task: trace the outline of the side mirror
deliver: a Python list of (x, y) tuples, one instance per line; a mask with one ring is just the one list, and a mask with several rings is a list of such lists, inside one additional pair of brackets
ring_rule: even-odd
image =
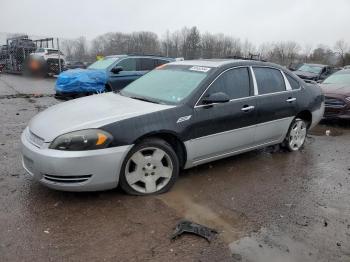
[(230, 99), (228, 95), (222, 92), (218, 92), (216, 93), (210, 94), (210, 95), (206, 97), (202, 100), (203, 104), (208, 104), (219, 103), (225, 103), (230, 101)]
[(123, 71), (123, 67), (119, 66), (117, 66), (111, 69), (111, 71), (112, 73), (117, 74), (122, 71)]

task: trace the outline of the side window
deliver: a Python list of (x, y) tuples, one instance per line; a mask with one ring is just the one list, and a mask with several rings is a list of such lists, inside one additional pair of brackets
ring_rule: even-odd
[(288, 81), (289, 82), (292, 89), (295, 90), (300, 88), (300, 85), (298, 81), (293, 78), (289, 75), (285, 73), (285, 75)]
[(231, 99), (236, 99), (250, 96), (250, 79), (249, 75), (248, 68), (236, 68), (238, 69), (233, 69), (226, 72), (222, 74), (219, 78), (215, 80), (207, 91), (207, 94), (203, 96), (205, 97), (213, 93), (219, 92), (223, 92), (227, 94)]
[(157, 59), (156, 62), (156, 67), (161, 65), (169, 63), (169, 61), (160, 59)]
[(123, 67), (123, 70), (126, 71), (136, 71), (136, 60), (132, 58), (127, 58), (118, 63), (118, 67), (119, 66)]
[(280, 71), (276, 69), (271, 68), (255, 67), (254, 72), (256, 79), (258, 87), (259, 94), (266, 94), (284, 91), (286, 90), (284, 79)]
[(138, 71), (149, 71), (154, 69), (156, 65), (155, 62), (157, 60), (150, 58), (139, 58), (138, 61), (139, 62)]

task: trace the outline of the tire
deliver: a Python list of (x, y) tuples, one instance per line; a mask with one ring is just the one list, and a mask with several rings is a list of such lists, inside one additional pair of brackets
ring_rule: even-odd
[(108, 84), (106, 84), (105, 87), (105, 92), (111, 92), (112, 91), (112, 87)]
[(289, 151), (292, 152), (300, 150), (303, 146), (305, 142), (307, 134), (307, 129), (308, 125), (307, 124), (304, 120), (299, 118), (295, 118), (292, 122), (288, 130), (288, 132), (284, 141), (281, 145)]
[(146, 139), (133, 147), (124, 160), (121, 170), (119, 182), (121, 188), (127, 193), (133, 195), (149, 195), (165, 193), (173, 186), (177, 179), (179, 174), (179, 160), (173, 148), (164, 140), (156, 138), (149, 138), (151, 139)]

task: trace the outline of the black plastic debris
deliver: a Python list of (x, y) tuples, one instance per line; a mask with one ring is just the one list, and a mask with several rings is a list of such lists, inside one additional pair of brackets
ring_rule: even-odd
[(181, 221), (177, 223), (175, 230), (171, 237), (172, 240), (176, 239), (176, 238), (184, 233), (194, 234), (204, 238), (209, 242), (210, 242), (215, 238), (218, 233), (215, 229), (209, 228), (205, 226), (186, 220), (181, 220)]

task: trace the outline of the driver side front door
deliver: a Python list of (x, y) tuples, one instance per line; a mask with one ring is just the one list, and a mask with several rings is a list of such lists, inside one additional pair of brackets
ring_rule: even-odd
[[(251, 80), (249, 67), (241, 67), (227, 70), (218, 77), (210, 86), (194, 109), (193, 122), (192, 130), (195, 138), (189, 141), (187, 145), (188, 156), (192, 161), (194, 165), (199, 164), (241, 151), (254, 145), (254, 137), (256, 121), (256, 99), (253, 95), (253, 85)], [(202, 104), (201, 100), (207, 96), (217, 92), (222, 92), (228, 95), (232, 99), (228, 102), (209, 105)]]

